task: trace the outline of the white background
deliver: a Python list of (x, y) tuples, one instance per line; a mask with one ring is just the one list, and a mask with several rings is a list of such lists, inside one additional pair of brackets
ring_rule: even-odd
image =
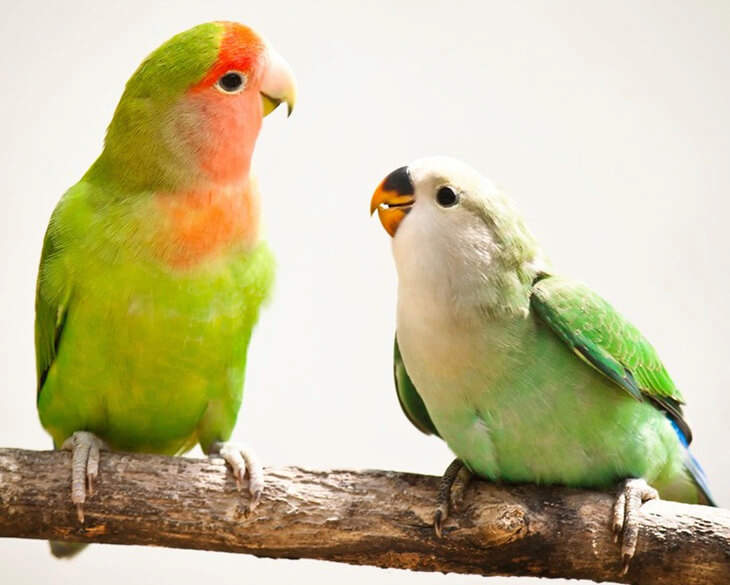
[[(0, 127), (2, 131), (0, 190), (0, 376), (0, 445), (44, 449), (51, 445), (35, 414), (33, 331), (34, 284), (42, 237), (50, 213), (62, 192), (78, 180), (100, 151), (103, 135), (126, 80), (149, 51), (174, 34), (200, 22), (222, 18), (242, 21), (265, 33), (296, 71), (300, 93), (296, 113), (287, 121), (281, 111), (266, 119), (254, 158), (263, 190), (266, 231), (280, 263), (275, 298), (262, 317), (251, 346), (246, 395), (234, 438), (251, 442), (267, 465), (296, 464), (318, 468), (383, 468), (439, 474), (451, 458), (443, 444), (416, 431), (401, 414), (390, 379), (396, 277), (385, 232), (367, 213), (371, 192), (388, 171), (422, 155), (444, 154), (463, 158), (510, 191), (560, 272), (586, 281), (623, 311), (652, 340), (689, 402), (687, 412), (695, 434), (694, 451), (705, 467), (718, 501), (729, 504), (730, 335), (728, 198), (730, 189), (730, 5), (726, 2), (550, 2), (397, 3), (287, 2), (9, 2), (3, 0), (0, 28)], [(45, 542), (2, 540), (0, 546), (2, 583), (157, 583), (167, 579), (179, 585), (215, 582), (424, 583), (479, 583), (480, 578), (365, 568), (310, 561), (273, 561), (238, 555), (95, 545), (69, 563), (52, 560)]]

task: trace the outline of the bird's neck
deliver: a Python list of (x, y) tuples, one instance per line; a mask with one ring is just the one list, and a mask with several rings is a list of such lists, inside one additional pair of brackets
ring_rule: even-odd
[(161, 191), (154, 194), (151, 204), (158, 219), (153, 242), (154, 254), (167, 265), (177, 269), (188, 269), (217, 258), (231, 250), (244, 250), (252, 248), (258, 242), (260, 221), (260, 204), (256, 179), (246, 178), (246, 180), (225, 185), (208, 185), (189, 190), (170, 192)]
[(425, 311), (430, 307), (440, 307), (456, 321), (469, 321), (477, 315), (497, 318), (528, 315), (530, 288), (537, 270), (535, 263), (530, 261), (514, 264), (501, 257), (497, 247), (478, 245), (473, 242), (461, 242), (457, 245), (410, 245), (407, 241), (393, 242), (399, 281), (399, 303), (417, 302), (423, 305)]
[(224, 95), (189, 92), (166, 109), (154, 108), (144, 99), (122, 98), (108, 130), (103, 152), (84, 178), (113, 184), (129, 194), (157, 191), (178, 191), (194, 185), (208, 184), (227, 185), (242, 183), (250, 172), (252, 156), (262, 123), (262, 105), (260, 99), (246, 100), (226, 100)]

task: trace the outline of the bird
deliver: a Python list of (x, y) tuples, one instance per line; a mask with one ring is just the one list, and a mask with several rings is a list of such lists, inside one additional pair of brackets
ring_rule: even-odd
[[(290, 66), (257, 31), (240, 23), (221, 21), (201, 24), (172, 37), (149, 55), (129, 79), (107, 129), (103, 150), (79, 181), (64, 193), (52, 214), (43, 243), (36, 290), (35, 335), (38, 415), (56, 448), (72, 451), (71, 501), (84, 523), (84, 504), (92, 494), (99, 467), (100, 451), (109, 450), (177, 455), (199, 444), (205, 454), (219, 454), (231, 467), (240, 489), (247, 476), (251, 510), (259, 501), (264, 485), (263, 471), (252, 449), (229, 441), (242, 400), (248, 344), (262, 304), (270, 295), (275, 269), (274, 257), (260, 234), (260, 188), (251, 171), (251, 159), (263, 118), (284, 101), (290, 114), (296, 100), (296, 84)], [(79, 550), (78, 545), (51, 543), (53, 553), (63, 557)]]
[(420, 431), (442, 438), (457, 458), (445, 471), (433, 523), (438, 536), (448, 515), (449, 491), (473, 475), (493, 482), (551, 484), (592, 489), (619, 487), (610, 521), (616, 540), (621, 540), (622, 573), (627, 571), (635, 551), (638, 533), (637, 515), (643, 502), (660, 497), (681, 502), (716, 505), (701, 466), (688, 449), (692, 436), (682, 411), (684, 399), (652, 345), (615, 308), (585, 284), (557, 273), (511, 200), (494, 183), (460, 160), (438, 155), (419, 159), (390, 173), (376, 188), (369, 205), (391, 237), (398, 282), (394, 374), (397, 397), (406, 416)]

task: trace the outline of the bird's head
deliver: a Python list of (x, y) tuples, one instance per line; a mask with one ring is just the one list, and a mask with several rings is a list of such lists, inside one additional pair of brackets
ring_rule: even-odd
[(263, 38), (249, 27), (234, 22), (213, 22), (197, 26), (173, 37), (148, 56), (129, 80), (108, 130), (103, 154), (100, 162), (107, 172), (137, 188), (173, 190), (181, 186), (199, 183), (227, 184), (241, 179), (247, 175), (253, 150), (263, 117), (285, 101), (290, 114), (295, 104), (296, 88), (291, 69)]
[(484, 283), (494, 285), (507, 279), (522, 282), (530, 279), (543, 261), (538, 245), (509, 199), (489, 180), (461, 161), (445, 157), (428, 157), (396, 169), (381, 182), (371, 199), (371, 214), (377, 212), (382, 225), (393, 239), (393, 251), (400, 280), (409, 279), (417, 286), (437, 285), (450, 286), (449, 295), (455, 294), (454, 288), (483, 287)]

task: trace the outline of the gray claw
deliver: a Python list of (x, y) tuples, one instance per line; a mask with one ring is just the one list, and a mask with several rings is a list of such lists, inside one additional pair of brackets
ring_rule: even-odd
[(439, 489), (437, 497), (437, 506), (434, 514), (433, 525), (435, 534), (438, 538), (442, 537), (444, 523), (449, 516), (450, 508), (458, 508), (462, 503), (466, 487), (471, 477), (471, 473), (459, 459), (454, 459), (446, 469), (439, 483)]
[(244, 479), (248, 476), (248, 490), (251, 496), (247, 509), (247, 513), (251, 513), (259, 504), (262, 496), (264, 485), (264, 477), (263, 470), (252, 450), (232, 442), (216, 442), (211, 445), (210, 453), (219, 455), (230, 465), (239, 490), (242, 489)]
[(83, 506), (88, 496), (90, 497), (93, 493), (94, 482), (98, 476), (100, 451), (108, 449), (107, 445), (93, 433), (78, 430), (63, 443), (62, 449), (72, 451), (72, 473), (71, 500), (76, 506), (78, 521), (83, 524), (85, 520)]
[(658, 499), (658, 492), (642, 479), (628, 479), (621, 483), (613, 508), (612, 528), (615, 542), (621, 541), (621, 548), (622, 570), (621, 575), (625, 575), (628, 571), (637, 546), (639, 529), (638, 515), (643, 503), (653, 499)]

